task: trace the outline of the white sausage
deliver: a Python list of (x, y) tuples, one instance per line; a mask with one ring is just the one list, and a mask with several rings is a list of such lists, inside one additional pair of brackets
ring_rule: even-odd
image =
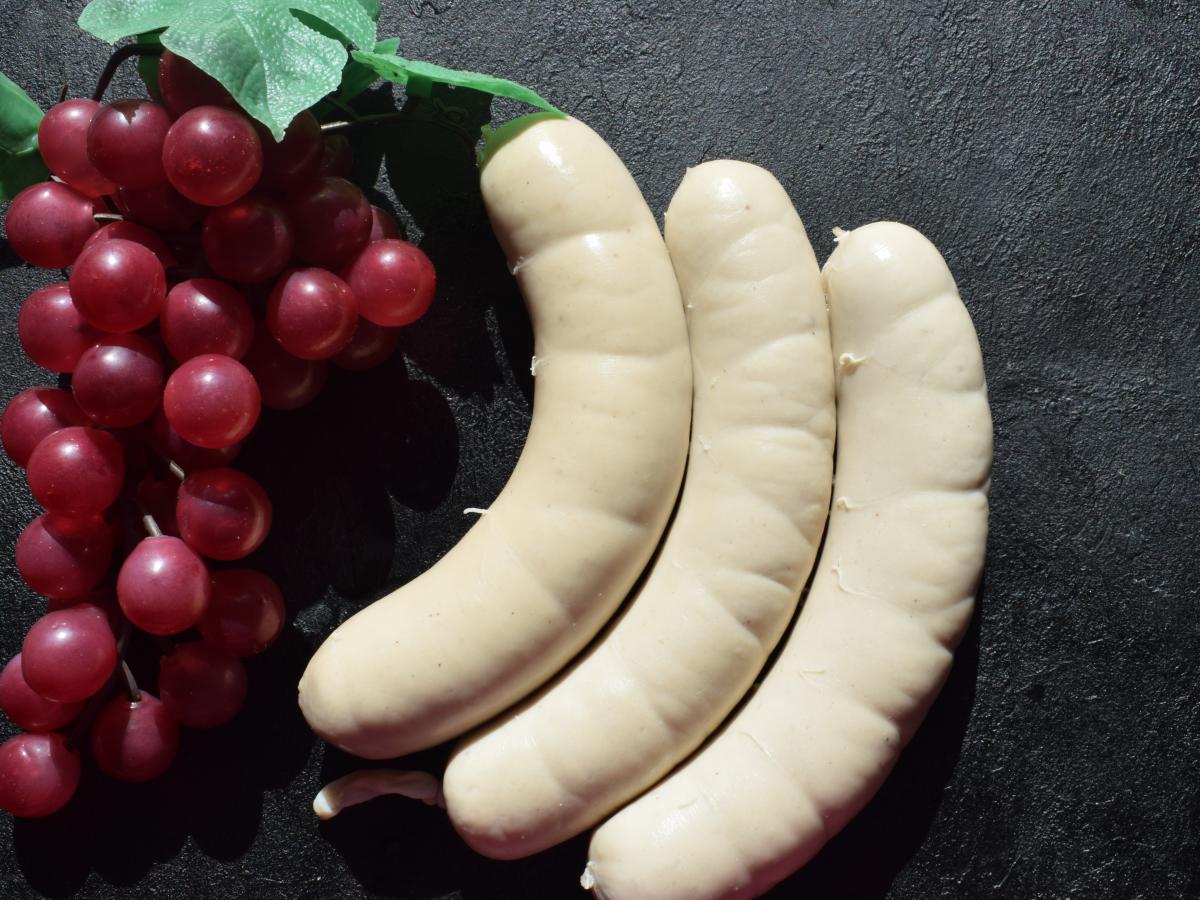
[(300, 706), (319, 736), (358, 756), (382, 759), (429, 747), (471, 728), (528, 694), (574, 656), (602, 626), (625, 597), (661, 536), (679, 488), (688, 442), (691, 379), (685, 321), (676, 280), (656, 222), (628, 171), (601, 138), (578, 120), (538, 115), (507, 125), (490, 138), (480, 183), (491, 223), (521, 286), (532, 322), (538, 366), (531, 428), (517, 466), (501, 494), (458, 544), (427, 572), (349, 619), (318, 649), (300, 684)]
[(447, 808), (459, 833), (480, 853), (505, 859), (528, 855), (580, 833), (661, 778), (716, 728), (749, 687), (788, 623), (813, 563), (829, 506), (834, 425), (833, 368), (820, 269), (801, 222), (783, 188), (767, 171), (746, 163), (719, 160), (688, 171), (666, 215), (666, 239), (688, 312), (694, 388), (692, 441), (682, 496), (665, 541), (627, 611), (586, 657), (536, 697), (457, 749), (444, 775)]
[(749, 702), (696, 757), (596, 830), (583, 883), (608, 900), (706, 900), (756, 897), (805, 863), (862, 808), (879, 787), (931, 704), (950, 667), (952, 652), (969, 620), (984, 557), (992, 434), (979, 345), (948, 268), (932, 243), (907, 226), (882, 221), (846, 234), (824, 268), (835, 357), (839, 362), (837, 472), (829, 530), (809, 596), (779, 658)]

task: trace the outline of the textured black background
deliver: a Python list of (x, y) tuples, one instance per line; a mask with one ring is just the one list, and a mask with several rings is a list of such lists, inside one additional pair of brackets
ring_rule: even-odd
[[(660, 212), (688, 164), (729, 155), (769, 166), (790, 190), (822, 259), (831, 249), (829, 229), (889, 217), (915, 224), (944, 250), (980, 330), (997, 433), (990, 551), (981, 607), (944, 694), (877, 800), (805, 870), (771, 896), (1168, 898), (1200, 895), (1200, 620), (1197, 571), (1200, 332), (1200, 142), (1200, 16), (1195, 2), (892, 0), (483, 3), (461, 0), (386, 1), (380, 36), (399, 36), (408, 55), (507, 75), (534, 86), (608, 137)], [(453, 834), (440, 811), (384, 799), (320, 826), (308, 808), (315, 789), (353, 763), (313, 742), (294, 706), (294, 684), (313, 646), (350, 612), (433, 563), (470, 524), (462, 508), (489, 505), (515, 462), (529, 418), (529, 327), (480, 213), (469, 158), (443, 131), (416, 128), (395, 139), (379, 186), (398, 195), (408, 227), (440, 267), (437, 307), (404, 337), (404, 359), (371, 375), (339, 375), (310, 410), (270, 416), (243, 463), (265, 481), (277, 506), (277, 528), (257, 561), (284, 584), (293, 623), (277, 647), (252, 664), (253, 696), (235, 727), (191, 736), (172, 775), (148, 787), (116, 787), (92, 771), (69, 811), (41, 822), (0, 821), (0, 874), (3, 896), (574, 898), (587, 844), (581, 839), (532, 860), (501, 865), (472, 855)], [(87, 92), (109, 51), (73, 27), (81, 2), (4, 2), (2, 69), (48, 107), (65, 81)], [(10, 548), (34, 509), (19, 469), (2, 462), (0, 655), (9, 656), (43, 605), (17, 579)], [(50, 379), (23, 358), (14, 334), (16, 309), (27, 292), (55, 275), (22, 266), (2, 244), (0, 364), (5, 396)], [(135, 89), (131, 70), (118, 80), (116, 94)]]

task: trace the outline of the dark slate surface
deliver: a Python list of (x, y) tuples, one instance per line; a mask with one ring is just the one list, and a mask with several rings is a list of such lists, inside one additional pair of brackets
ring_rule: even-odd
[[(980, 330), (997, 425), (992, 531), (983, 602), (945, 692), (878, 799), (815, 861), (771, 896), (862, 898), (998, 897), (1153, 898), (1200, 896), (1200, 616), (1197, 592), (1200, 301), (1198, 150), (1200, 14), (1191, 0), (968, 2), (964, 0), (826, 0), (822, 2), (518, 3), (387, 1), (380, 35), (398, 35), (409, 55), (507, 75), (532, 85), (606, 135), (661, 212), (687, 164), (730, 155), (771, 167), (791, 191), (822, 258), (831, 250), (829, 229), (891, 216), (920, 227), (945, 251)], [(277, 648), (253, 663), (250, 707), (233, 728), (189, 736), (173, 775), (147, 787), (118, 788), (92, 772), (71, 810), (39, 823), (0, 819), (0, 880), (3, 896), (571, 898), (585, 857), (583, 839), (523, 863), (494, 864), (468, 852), (438, 811), (387, 799), (320, 827), (308, 808), (315, 789), (353, 764), (312, 740), (294, 706), (293, 686), (312, 648), (338, 620), (433, 563), (469, 525), (460, 510), (490, 503), (515, 461), (529, 420), (528, 325), (475, 200), (468, 156), (441, 130), (417, 128), (387, 158), (408, 227), (438, 264), (442, 286), (435, 310), (404, 337), (405, 360), (373, 374), (336, 377), (319, 403), (293, 416), (271, 415), (243, 462), (271, 489), (280, 523), (258, 561), (285, 585), (293, 624)], [(109, 51), (73, 28), (81, 3), (4, 2), (2, 68), (45, 107), (65, 80), (87, 91)], [(10, 548), (34, 509), (18, 469), (2, 462), (0, 651), (7, 658), (43, 605), (17, 579)], [(24, 294), (55, 276), (22, 266), (1, 246), (3, 317), (0, 348), (4, 395), (50, 380), (22, 357), (13, 329)]]

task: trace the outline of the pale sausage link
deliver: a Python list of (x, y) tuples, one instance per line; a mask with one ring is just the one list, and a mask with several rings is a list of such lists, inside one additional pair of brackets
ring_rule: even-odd
[(489, 141), (480, 184), (491, 221), (522, 289), (534, 328), (537, 377), (530, 431), (517, 466), (504, 490), (457, 545), (430, 570), (342, 624), (315, 654), (300, 684), (300, 702), (308, 722), (321, 737), (352, 753), (369, 758), (394, 757), (445, 741), (491, 717), (536, 688), (582, 648), (618, 607), (654, 550), (676, 497), (685, 460), (690, 416), (690, 371), (685, 320), (674, 274), (656, 223), (631, 176), (603, 140), (575, 119), (536, 116), (507, 125)]
[(839, 360), (837, 475), (829, 530), (811, 590), (791, 637), (755, 695), (693, 759), (596, 830), (583, 883), (607, 900), (709, 900), (756, 897), (808, 861), (875, 793), (926, 712), (949, 669), (953, 650), (969, 620), (984, 557), (992, 435), (979, 344), (948, 269), (934, 246), (912, 229), (895, 223), (876, 223), (843, 235), (825, 270), (835, 357)]
[(485, 855), (506, 858), (528, 855), (579, 833), (649, 786), (698, 746), (742, 697), (789, 621), (813, 563), (829, 504), (833, 437), (833, 368), (820, 270), (802, 224), (784, 190), (768, 172), (746, 163), (719, 161), (689, 171), (665, 217), (667, 241), (689, 314), (694, 382), (693, 434), (684, 490), (667, 538), (627, 612), (580, 662), (522, 707), (459, 746), (446, 771), (444, 788), (449, 814), (463, 838)]

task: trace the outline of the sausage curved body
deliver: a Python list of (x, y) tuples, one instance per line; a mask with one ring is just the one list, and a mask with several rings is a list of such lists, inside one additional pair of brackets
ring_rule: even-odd
[(790, 620), (811, 569), (829, 508), (834, 424), (833, 369), (821, 272), (801, 222), (783, 188), (769, 173), (748, 163), (718, 161), (688, 171), (666, 215), (666, 239), (688, 312), (694, 388), (692, 440), (682, 496), (665, 541), (627, 610), (587, 655), (543, 691), (479, 735), (468, 737), (451, 758), (443, 783), (448, 812), (461, 835), (479, 852), (498, 858), (524, 857), (585, 830), (662, 777), (716, 728), (749, 687)]
[(751, 699), (694, 758), (596, 830), (583, 883), (607, 900), (700, 900), (758, 896), (805, 863), (862, 808), (879, 787), (939, 690), (969, 619), (984, 557), (992, 434), (979, 344), (949, 271), (935, 247), (913, 229), (894, 223), (874, 223), (844, 235), (824, 269), (838, 384), (837, 474), (829, 530), (809, 595), (781, 654)]
[(386, 759), (424, 748), (460, 734), (522, 698), (565, 664), (598, 631), (625, 597), (659, 541), (678, 491), (687, 451), (691, 385), (686, 327), (678, 287), (657, 225), (630, 174), (604, 141), (579, 120), (534, 115), (510, 124), (491, 137), (481, 171), (481, 189), (491, 222), (522, 290), (534, 329), (537, 376), (531, 427), (515, 471), (494, 504), (446, 556), (422, 575), (349, 619), (318, 649), (300, 683), (300, 705), (315, 733), (352, 754)]

